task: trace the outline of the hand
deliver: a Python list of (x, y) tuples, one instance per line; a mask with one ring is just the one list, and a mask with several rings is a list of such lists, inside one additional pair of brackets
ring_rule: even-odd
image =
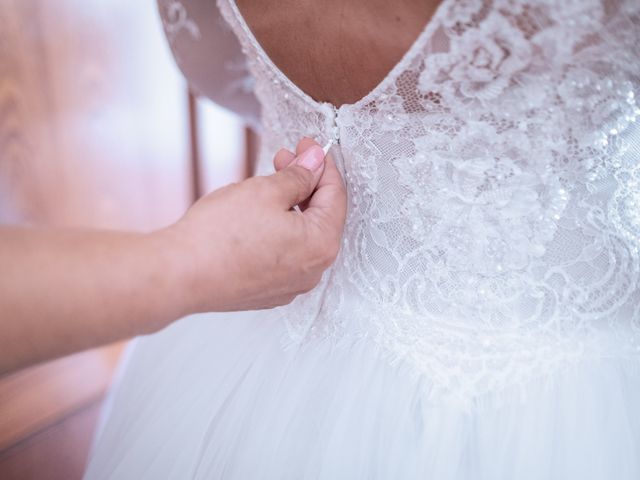
[[(221, 311), (265, 308), (288, 303), (298, 294), (313, 288), (337, 254), (345, 218), (346, 200), (342, 180), (330, 155), (323, 162), (323, 152), (313, 140), (305, 139), (297, 146), (297, 155), (282, 149), (275, 157), (277, 173), (268, 177), (257, 177), (216, 191), (198, 201), (180, 221), (165, 229), (151, 233), (81, 229), (0, 227), (0, 338), (4, 341), (0, 350), (0, 374), (43, 360), (133, 336), (157, 331), (182, 316), (201, 311)], [(302, 212), (291, 209), (301, 204)]]
[[(332, 264), (339, 250), (346, 212), (346, 196), (342, 179), (331, 156), (324, 157), (321, 147), (311, 139), (305, 138), (297, 145), (296, 154), (280, 149), (274, 160), (278, 172), (268, 177), (256, 177), (217, 190), (199, 200), (179, 222), (160, 233), (174, 253), (175, 264), (180, 272), (180, 293), (185, 300), (185, 313), (204, 311), (226, 311), (268, 308), (289, 303), (299, 294), (309, 291), (318, 283), (324, 270)], [(302, 212), (291, 209), (300, 203)]]

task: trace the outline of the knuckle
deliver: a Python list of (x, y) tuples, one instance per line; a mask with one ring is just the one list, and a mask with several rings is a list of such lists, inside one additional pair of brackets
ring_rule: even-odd
[(333, 264), (337, 257), (339, 249), (339, 243), (332, 241), (321, 245), (317, 253), (319, 261), (320, 267), (324, 270), (328, 268)]
[(310, 290), (315, 288), (319, 284), (322, 279), (322, 273), (318, 273), (318, 274), (312, 277), (310, 283)]
[(331, 251), (325, 251), (322, 258), (322, 262), (321, 265), (323, 269), (326, 269), (330, 267), (333, 263), (335, 259), (335, 257)]
[(317, 286), (321, 278), (321, 275), (315, 275), (310, 277), (301, 285), (300, 289), (300, 293), (303, 294), (309, 293), (311, 291)]

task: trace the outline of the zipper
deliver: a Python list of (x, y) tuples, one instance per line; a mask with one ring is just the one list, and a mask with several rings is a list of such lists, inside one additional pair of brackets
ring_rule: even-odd
[(332, 104), (328, 104), (332, 110), (332, 123), (331, 130), (329, 133), (330, 141), (335, 144), (340, 144), (340, 131), (338, 121), (339, 112), (337, 107)]
[(334, 118), (333, 116), (334, 121), (333, 130), (333, 138), (335, 142), (339, 145), (340, 143), (340, 128), (338, 122), (339, 113), (338, 108), (333, 105), (332, 104), (332, 108), (334, 112)]

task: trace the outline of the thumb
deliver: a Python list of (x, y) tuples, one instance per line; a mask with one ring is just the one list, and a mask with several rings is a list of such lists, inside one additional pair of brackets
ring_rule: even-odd
[(324, 168), (324, 153), (322, 149), (319, 145), (315, 144), (307, 149), (300, 155), (287, 167), (272, 175), (274, 181), (281, 200), (287, 209), (299, 204), (311, 196), (323, 174)]
[(333, 232), (337, 234), (337, 239), (341, 235), (345, 222), (347, 202), (345, 186), (341, 175), (330, 153), (325, 160), (324, 172), (312, 197), (310, 198), (308, 206), (304, 213), (305, 218), (312, 221), (324, 232)]

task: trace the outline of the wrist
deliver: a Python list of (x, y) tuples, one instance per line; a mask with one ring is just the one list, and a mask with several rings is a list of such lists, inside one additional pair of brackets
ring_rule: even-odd
[(221, 309), (219, 295), (223, 289), (224, 281), (223, 275), (225, 258), (222, 242), (209, 236), (206, 243), (206, 251), (202, 251), (197, 238), (190, 234), (185, 227), (180, 222), (150, 234), (162, 259), (159, 263), (165, 263), (165, 274), (168, 288), (166, 301), (168, 310), (173, 313), (173, 320), (188, 315), (208, 311), (216, 311)]
[(193, 312), (190, 308), (184, 285), (186, 277), (185, 273), (184, 258), (178, 255), (179, 251), (171, 237), (172, 233), (167, 229), (157, 231), (141, 235), (137, 243), (138, 258), (142, 263), (141, 270), (143, 274), (140, 281), (143, 285), (141, 295), (146, 301), (148, 309), (147, 322), (142, 327), (145, 334), (152, 333), (166, 327), (174, 321)]

